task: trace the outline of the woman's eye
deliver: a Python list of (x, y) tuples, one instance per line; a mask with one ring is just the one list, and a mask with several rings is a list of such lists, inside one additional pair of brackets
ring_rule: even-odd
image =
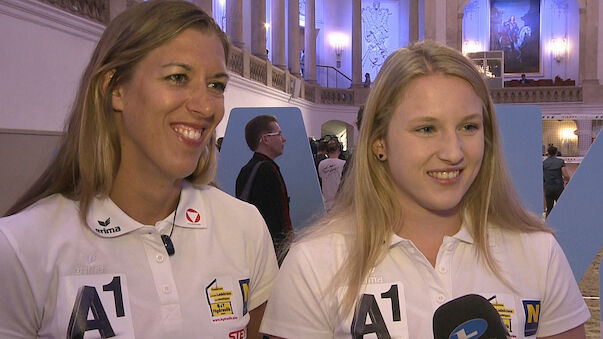
[(476, 124), (467, 124), (463, 126), (463, 128), (464, 130), (470, 132), (474, 132), (478, 130), (479, 130), (479, 126)]
[(418, 132), (425, 134), (433, 133), (434, 129), (432, 126), (424, 126), (417, 129), (415, 130)]
[(221, 93), (223, 93), (224, 92), (226, 88), (226, 84), (221, 82), (211, 82), (209, 85), (209, 87), (215, 89)]
[(166, 79), (171, 81), (177, 84), (184, 84), (182, 83), (186, 82), (187, 78), (186, 74), (174, 74), (167, 76)]

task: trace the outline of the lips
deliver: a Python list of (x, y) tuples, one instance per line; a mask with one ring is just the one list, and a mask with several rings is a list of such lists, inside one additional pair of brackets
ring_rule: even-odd
[(184, 141), (196, 143), (200, 142), (203, 135), (203, 129), (200, 127), (193, 127), (188, 125), (180, 124), (175, 124), (171, 126), (174, 132), (176, 132)]
[(458, 177), (460, 173), (460, 170), (454, 170), (450, 171), (428, 171), (428, 175), (434, 178), (442, 180), (447, 180), (454, 179)]

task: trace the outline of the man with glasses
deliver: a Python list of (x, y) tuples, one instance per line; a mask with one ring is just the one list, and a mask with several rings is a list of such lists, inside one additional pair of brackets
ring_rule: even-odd
[(289, 211), (289, 199), (286, 187), (278, 165), (273, 160), (283, 154), (285, 139), (275, 117), (271, 115), (260, 115), (249, 121), (245, 128), (245, 138), (248, 146), (254, 153), (251, 159), (240, 171), (236, 181), (236, 196), (256, 206), (265, 220), (271, 235), (276, 253), (280, 263), (284, 255), (281, 250), (293, 234)]

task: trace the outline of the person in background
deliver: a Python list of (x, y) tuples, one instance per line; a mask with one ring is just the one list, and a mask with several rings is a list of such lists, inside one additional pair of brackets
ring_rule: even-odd
[(242, 167), (236, 180), (236, 197), (255, 205), (267, 223), (277, 256), (281, 259), (284, 255), (283, 248), (293, 236), (293, 231), (289, 211), (289, 198), (284, 180), (279, 167), (274, 160), (283, 153), (286, 140), (276, 118), (271, 115), (259, 115), (248, 122), (245, 128), (245, 137), (248, 147), (254, 152), (252, 157), (246, 165)]
[(547, 157), (543, 162), (543, 178), (546, 206), (546, 216), (548, 217), (555, 203), (556, 203), (563, 191), (566, 183), (570, 181), (570, 176), (568, 172), (563, 159), (557, 158), (558, 150), (555, 146), (550, 145), (547, 150)]
[(525, 74), (521, 74), (521, 77), (519, 81), (520, 84), (528, 84), (529, 82), (529, 80), (527, 79)]
[(328, 142), (327, 151), (328, 158), (321, 161), (318, 167), (318, 171), (322, 184), (321, 186), (323, 198), (327, 212), (330, 210), (335, 202), (336, 195), (341, 181), (343, 168), (346, 162), (346, 161), (339, 159), (340, 151), (340, 143), (336, 140), (332, 140)]
[(494, 106), (484, 79), (473, 63), (458, 51), (426, 40), (393, 52), (384, 62), (367, 100), (352, 169), (331, 211), (296, 240), (281, 267), (261, 325), (261, 333), (280, 338), (433, 338), (433, 315), (440, 305), (460, 296), (478, 293), (502, 310), (510, 337), (563, 338), (585, 338), (584, 323), (590, 316), (564, 253), (543, 220), (522, 208), (505, 166)]
[(372, 87), (371, 86), (371, 78), (369, 73), (365, 73), (365, 79), (363, 85), (363, 87), (368, 88)]
[(0, 299), (0, 338), (82, 338), (90, 336), (134, 338), (165, 338), (228, 337), (230, 333), (240, 333), (250, 338), (259, 338), (258, 327), (278, 267), (265, 223), (256, 209), (211, 186), (216, 168), (215, 128), (224, 116), (224, 91), (229, 78), (226, 65), (230, 46), (225, 34), (209, 15), (188, 1), (150, 1), (134, 5), (110, 22), (100, 39), (83, 74), (58, 153), (41, 176), (0, 221)]
[(319, 165), (322, 161), (328, 158), (327, 152), (328, 146), (328, 142), (321, 139), (318, 143), (317, 152), (314, 156), (314, 161), (319, 181), (319, 183), (322, 189), (322, 180), (318, 171)]

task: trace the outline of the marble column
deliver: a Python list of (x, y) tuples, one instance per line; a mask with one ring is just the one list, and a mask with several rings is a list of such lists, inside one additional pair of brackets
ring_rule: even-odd
[(315, 16), (315, 0), (306, 0), (305, 18), (304, 43), (304, 79), (310, 83), (316, 83), (316, 39)]
[(285, 0), (271, 0), (272, 11), (271, 9), (272, 16), (271, 21), (271, 40), (272, 64), (282, 69), (286, 69), (286, 52), (285, 48), (286, 44), (285, 35)]
[(437, 40), (436, 33), (437, 22), (436, 17), (436, 12), (437, 8), (436, 4), (436, 0), (424, 0), (424, 36), (425, 40), (430, 40), (435, 41)]
[(419, 0), (409, 0), (409, 44), (419, 41)]
[(300, 77), (300, 40), (299, 17), (299, 0), (288, 0), (288, 18), (287, 22), (288, 42), (288, 65), (290, 74)]
[(458, 13), (457, 16), (457, 29), (458, 27), (457, 34), (457, 39), (455, 48), (460, 51), (462, 52), (463, 36), (463, 28), (464, 30), (463, 23), (464, 13)]
[(578, 155), (583, 156), (587, 153), (591, 145), (592, 141), (592, 120), (575, 120), (577, 126), (578, 144)]
[(265, 60), (267, 59), (266, 46), (266, 29), (265, 25), (266, 21), (266, 0), (251, 0), (251, 52), (252, 54)]
[(353, 0), (352, 9), (352, 48), (352, 87), (363, 87), (362, 68), (362, 7), (361, 0)]
[(233, 45), (239, 48), (244, 48), (245, 46), (243, 38), (243, 19), (242, 0), (228, 0), (226, 3), (227, 20), (226, 23), (226, 33), (230, 38)]
[(208, 14), (211, 16), (213, 11), (212, 8), (213, 1), (211, 0), (193, 0), (193, 3), (200, 7), (202, 9)]

